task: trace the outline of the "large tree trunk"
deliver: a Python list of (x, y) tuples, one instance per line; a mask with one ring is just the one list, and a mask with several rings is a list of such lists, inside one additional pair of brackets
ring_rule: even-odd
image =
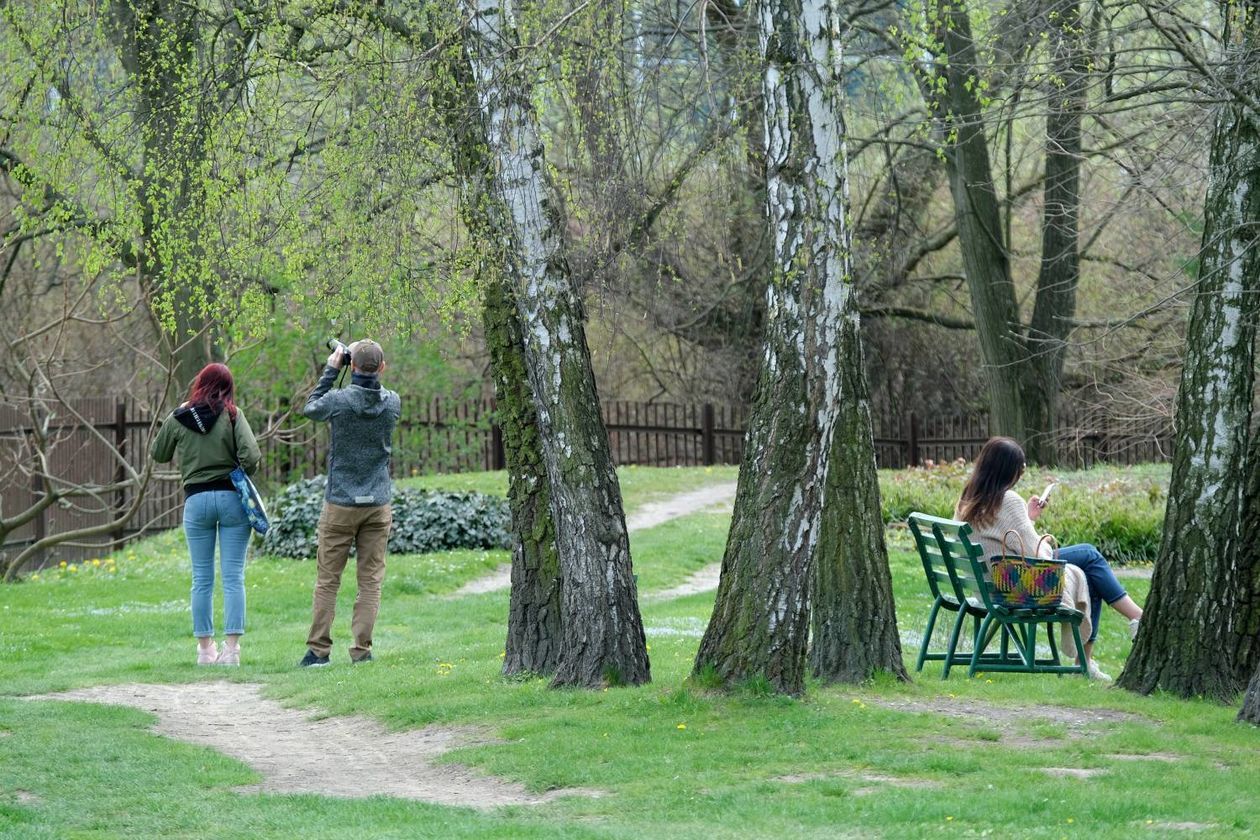
[(874, 451), (872, 426), (857, 316), (851, 313), (842, 321), (839, 347), (840, 409), (830, 449), (831, 462), (825, 487), (822, 522), (814, 580), (810, 660), (813, 674), (829, 682), (861, 683), (878, 671), (886, 671), (903, 680), (909, 680), (903, 661), (884, 532)]
[(1260, 651), (1255, 650), (1260, 644), (1260, 539), (1255, 538), (1260, 532), (1260, 430), (1253, 429), (1250, 458), (1252, 467), (1246, 493), (1242, 531), (1245, 536), (1240, 563), (1243, 573), (1244, 582), (1250, 584), (1250, 590), (1243, 598), (1249, 609), (1239, 622), (1242, 636), (1251, 640), (1251, 648), (1243, 652), (1242, 657), (1257, 661), (1257, 666), (1247, 690), (1238, 719), (1260, 725)]
[(1046, 149), (1041, 261), (1034, 308), (1028, 334), (1031, 369), (1023, 394), (1028, 437), (1024, 442), (1028, 456), (1039, 463), (1050, 464), (1056, 460), (1055, 433), (1057, 409), (1071, 320), (1075, 315), (1079, 268), (1079, 226), (1081, 155), (1081, 123), (1085, 105), (1087, 62), (1079, 0), (1067, 0), (1052, 5), (1049, 14), (1052, 76), (1047, 85)]
[(768, 208), (775, 239), (775, 272), (767, 291), (766, 345), (757, 394), (750, 417), (732, 524), (723, 560), (716, 605), (696, 658), (695, 672), (710, 672), (726, 685), (763, 679), (776, 691), (799, 695), (804, 687), (812, 561), (818, 541), (831, 438), (839, 406), (841, 366), (856, 360), (840, 359), (839, 327), (853, 311), (847, 220), (847, 176), (845, 171), (838, 11), (824, 0), (768, 0), (759, 7), (759, 42), (764, 64)]
[[(141, 244), (137, 268), (140, 281), (153, 296), (152, 315), (172, 348), (176, 369), (171, 381), (175, 393), (187, 388), (197, 372), (214, 358), (213, 324), (220, 318), (200, 239), (205, 222), (208, 140), (223, 97), (222, 90), (204, 90), (205, 76), (218, 80), (218, 73), (203, 67), (199, 11), (194, 5), (167, 0), (146, 4), (116, 0), (109, 7), (109, 29), (122, 64), (135, 83), (136, 123), (140, 127), (143, 155), (137, 193), (141, 206)], [(243, 49), (240, 27), (228, 25), (220, 34), (229, 54)]]
[(483, 322), (496, 385), (498, 421), (503, 434), (504, 453), (509, 475), (509, 500), (513, 531), (511, 589), (503, 674), (510, 675), (525, 673), (552, 675), (558, 666), (562, 636), (561, 609), (562, 584), (556, 546), (556, 537), (536, 411), (526, 375), (523, 335), (511, 291), (502, 282), (495, 280), (484, 284)]
[[(1118, 684), (1141, 694), (1160, 689), (1185, 697), (1201, 695), (1231, 701), (1243, 689), (1257, 666), (1255, 579), (1245, 544), (1258, 536), (1243, 529), (1247, 481), (1258, 468), (1248, 443), (1253, 393), (1256, 322), (1260, 310), (1260, 118), (1241, 101), (1229, 101), (1220, 107), (1214, 133), (1199, 276), (1186, 336), (1186, 352), (1176, 411), (1177, 438), (1162, 541), (1140, 634)], [(1260, 6), (1251, 1), (1224, 4), (1231, 67), (1222, 68), (1222, 74), (1233, 78), (1237, 90), (1260, 90), (1260, 70), (1253, 60), (1260, 43)]]
[(1000, 216), (978, 92), (979, 81), (983, 76), (977, 62), (968, 13), (961, 0), (940, 0), (932, 22), (945, 60), (938, 70), (945, 80), (945, 100), (937, 105), (946, 143), (945, 149), (959, 241), (989, 387), (990, 425), (992, 433), (1026, 440), (1028, 429), (1023, 400), (1024, 383), (1028, 366), (1018, 308)]
[(1260, 725), (1260, 667), (1253, 676), (1245, 695), (1243, 703), (1238, 716), (1239, 721)]
[(490, 185), (506, 213), (503, 236), (510, 280), (523, 330), (527, 373), (535, 401), (563, 584), (562, 645), (553, 685), (641, 684), (650, 680), (650, 669), (632, 572), (622, 502), (598, 399), (583, 325), (584, 315), (563, 253), (562, 217), (556, 192), (546, 178), (544, 155), (531, 98), (531, 84), (524, 68), (509, 63), (520, 47), (509, 0), (467, 0), (472, 13), (466, 47), (485, 127), (484, 141), (495, 166)]
[[(485, 140), (486, 131), (470, 66), (462, 54), (447, 61), (451, 84), (433, 91), (450, 137), (453, 161), (462, 189), (459, 214), (472, 237), (482, 295), (482, 323), (495, 384), (498, 420), (509, 479), (508, 496), (512, 527), (511, 587), (502, 673), (553, 675), (559, 662), (562, 634), (562, 581), (538, 416), (528, 378), (523, 331), (511, 282), (514, 263), (508, 252), (510, 219), (504, 206), (497, 200), (491, 179), (496, 169)], [(432, 48), (432, 32), (420, 37), (423, 48)], [(450, 19), (452, 30), (459, 23)]]

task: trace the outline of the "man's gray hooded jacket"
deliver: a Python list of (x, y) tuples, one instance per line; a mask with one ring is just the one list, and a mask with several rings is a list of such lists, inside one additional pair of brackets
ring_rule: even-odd
[(313, 420), (328, 421), (331, 426), (331, 442), (328, 459), (328, 476), (325, 499), (332, 504), (351, 507), (378, 506), (390, 503), (392, 496), (390, 475), (391, 437), (400, 413), (400, 399), (397, 393), (381, 387), (375, 376), (353, 375), (351, 385), (339, 390), (330, 390), (339, 373), (338, 369), (330, 366), (325, 368), (317, 385), (306, 402), (302, 413)]

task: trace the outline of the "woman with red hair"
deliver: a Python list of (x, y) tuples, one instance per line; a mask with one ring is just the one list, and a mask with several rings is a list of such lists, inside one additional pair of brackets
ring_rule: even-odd
[[(238, 462), (251, 475), (261, 459), (259, 447), (244, 414), (235, 406), (233, 377), (225, 365), (213, 362), (202, 369), (193, 380), (187, 400), (163, 422), (150, 451), (155, 461), (166, 463), (177, 457), (185, 494), (184, 525), (192, 566), (191, 605), (194, 635), (198, 642), (197, 665), (240, 665), (239, 641), (245, 626), (244, 565), (251, 528), (235, 488), (229, 477)], [(214, 639), (212, 607), (215, 572), (214, 561), (216, 538), (220, 544), (225, 644), (220, 651)]]

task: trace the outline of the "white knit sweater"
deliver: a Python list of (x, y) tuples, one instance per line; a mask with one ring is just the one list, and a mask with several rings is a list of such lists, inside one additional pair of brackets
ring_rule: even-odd
[[(1032, 556), (1041, 538), (1028, 515), (1025, 501), (1013, 490), (1007, 490), (993, 520), (981, 527), (972, 522), (974, 535), (984, 549), (986, 558), (1005, 553), (1002, 547), (1003, 536), (1009, 531), (1015, 531), (1006, 542), (1010, 553)], [(1041, 544), (1039, 556), (1044, 559), (1053, 559), (1053, 553), (1049, 539)], [(955, 518), (959, 518), (959, 509), (955, 507)]]

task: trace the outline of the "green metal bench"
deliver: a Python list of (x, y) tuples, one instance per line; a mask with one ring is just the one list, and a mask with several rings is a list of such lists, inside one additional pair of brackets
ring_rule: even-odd
[[(1060, 657), (1055, 635), (1056, 625), (1069, 624), (1077, 650), (1082, 649), (1080, 627), (1084, 614), (1077, 609), (1061, 606), (1056, 593), (1064, 562), (1041, 560), (1021, 565), (1019, 559), (995, 558), (985, 561), (982, 547), (970, 540), (971, 527), (964, 523), (938, 520), (932, 523), (932, 530), (948, 567), (972, 569), (967, 581), (979, 596), (985, 611), (969, 665), (968, 675), (973, 677), (976, 672), (1077, 673), (1088, 676), (1087, 663), (1083, 656), (1077, 664), (1064, 663)], [(985, 657), (982, 652), (997, 632), (1002, 632), (1004, 653), (1007, 637), (1014, 642), (1016, 656), (993, 658)], [(1037, 627), (1045, 625), (1050, 657), (1038, 658), (1036, 654)], [(999, 570), (1000, 584), (995, 586), (993, 568)]]
[[(915, 512), (907, 518), (923, 566), (929, 587), (934, 598), (918, 656), (916, 671), (921, 671), (926, 661), (942, 661), (944, 665), (942, 677), (947, 680), (952, 665), (971, 665), (974, 651), (981, 650), (979, 661), (986, 664), (1009, 664), (1008, 635), (1003, 631), (1001, 652), (997, 654), (983, 654), (981, 640), (981, 623), (988, 615), (988, 609), (980, 594), (970, 563), (964, 559), (961, 565), (955, 562), (955, 552), (945, 551), (941, 544), (958, 545), (960, 537), (965, 540), (971, 528), (963, 523)], [(939, 613), (942, 608), (956, 616), (951, 629), (947, 648), (943, 651), (930, 651), (930, 643)], [(972, 652), (958, 653), (957, 648), (963, 625), (968, 616), (972, 619)]]

